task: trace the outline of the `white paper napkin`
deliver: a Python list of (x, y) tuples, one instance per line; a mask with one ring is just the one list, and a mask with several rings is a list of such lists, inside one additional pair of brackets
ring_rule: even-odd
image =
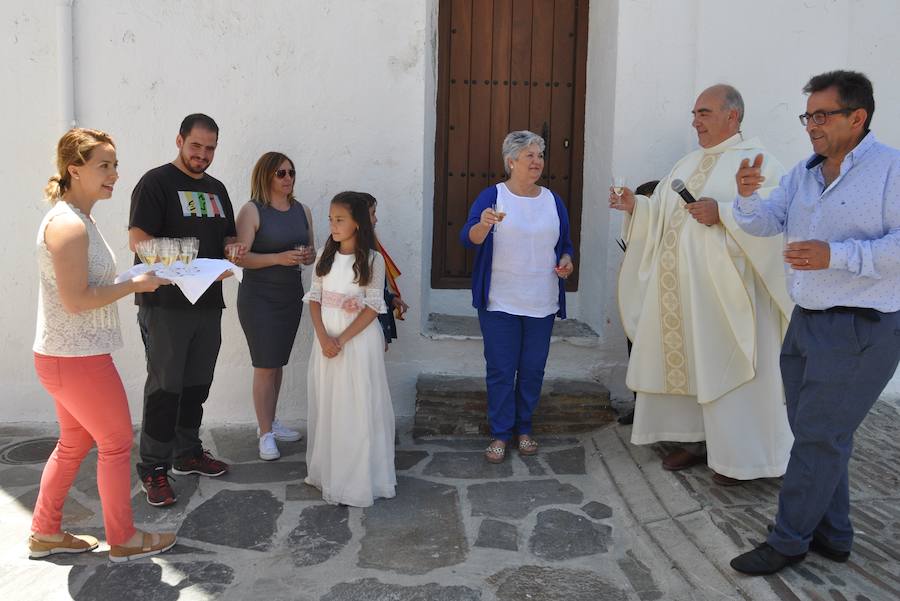
[(138, 264), (116, 277), (115, 282), (119, 283), (130, 279), (153, 269), (157, 276), (170, 280), (179, 288), (190, 303), (194, 304), (221, 274), (230, 270), (240, 282), (242, 275), (242, 269), (225, 259), (219, 259), (197, 258), (187, 267), (180, 262), (174, 263), (171, 267), (167, 268), (160, 263), (150, 266)]

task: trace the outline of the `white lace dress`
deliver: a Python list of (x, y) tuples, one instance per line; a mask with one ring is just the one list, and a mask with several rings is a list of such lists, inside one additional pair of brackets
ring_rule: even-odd
[[(377, 318), (344, 345), (340, 353), (334, 358), (326, 358), (316, 340), (311, 353), (308, 372), (308, 408), (307, 483), (320, 489), (324, 500), (329, 503), (363, 507), (371, 506), (376, 498), (391, 498), (395, 496), (394, 442), (395, 428), (393, 408), (385, 370), (383, 333)], [(383, 294), (385, 271), (383, 258), (379, 253), (371, 251), (372, 275), (369, 285), (364, 288), (354, 283), (353, 255), (336, 254), (331, 270), (324, 278), (313, 275), (310, 289), (303, 298), (304, 302), (320, 302), (323, 325), (329, 334), (337, 338), (366, 306), (380, 313), (386, 312)]]

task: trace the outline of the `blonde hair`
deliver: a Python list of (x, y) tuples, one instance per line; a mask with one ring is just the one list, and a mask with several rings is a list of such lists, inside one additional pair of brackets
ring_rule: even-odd
[(68, 171), (69, 166), (80, 166), (86, 164), (89, 160), (94, 149), (107, 143), (115, 148), (115, 143), (109, 134), (99, 130), (83, 128), (73, 128), (65, 133), (60, 139), (57, 145), (56, 159), (57, 173), (50, 177), (44, 191), (45, 199), (53, 204), (57, 201), (71, 188), (71, 177)]
[[(250, 198), (265, 205), (269, 205), (271, 201), (270, 193), (272, 181), (280, 164), (286, 160), (291, 163), (291, 169), (296, 169), (292, 160), (282, 153), (276, 152), (267, 152), (260, 157), (253, 169), (251, 177), (251, 183)], [(296, 200), (292, 190), (288, 197), (289, 202), (295, 202)]]

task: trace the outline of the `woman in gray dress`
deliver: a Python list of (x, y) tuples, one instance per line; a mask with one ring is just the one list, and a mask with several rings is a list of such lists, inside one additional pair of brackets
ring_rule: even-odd
[(238, 316), (248, 344), (253, 367), (252, 395), (258, 422), (259, 455), (262, 460), (274, 460), (281, 456), (275, 440), (299, 441), (300, 433), (286, 427), (276, 419), (276, 407), (282, 381), (283, 368), (288, 362), (301, 316), (303, 291), (301, 279), (301, 265), (311, 265), (316, 258), (310, 210), (294, 197), (295, 168), (293, 162), (282, 153), (268, 152), (257, 161), (251, 176), (251, 199), (240, 210), (236, 220), (238, 241), (250, 249), (239, 262), (244, 271), (237, 298)]

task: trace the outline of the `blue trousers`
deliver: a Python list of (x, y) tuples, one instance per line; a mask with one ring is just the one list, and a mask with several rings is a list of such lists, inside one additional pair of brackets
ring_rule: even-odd
[(478, 314), (484, 342), (484, 354), (486, 362), (486, 381), (488, 400), (488, 417), (492, 438), (508, 442), (514, 434), (529, 435), (532, 431), (532, 415), (539, 401), (555, 315), (538, 318), (514, 315), (502, 312), (479, 309)]
[(853, 435), (895, 372), (900, 358), (900, 312), (881, 314), (881, 320), (876, 322), (852, 313), (827, 312), (809, 313), (795, 307), (781, 352), (781, 368), (785, 390), (788, 419), (795, 438), (779, 497), (775, 528), (768, 538), (768, 544), (784, 555), (798, 555), (806, 552), (812, 537), (839, 551), (849, 551), (852, 545), (853, 530), (849, 516), (849, 494), (848, 465), (852, 451)]

